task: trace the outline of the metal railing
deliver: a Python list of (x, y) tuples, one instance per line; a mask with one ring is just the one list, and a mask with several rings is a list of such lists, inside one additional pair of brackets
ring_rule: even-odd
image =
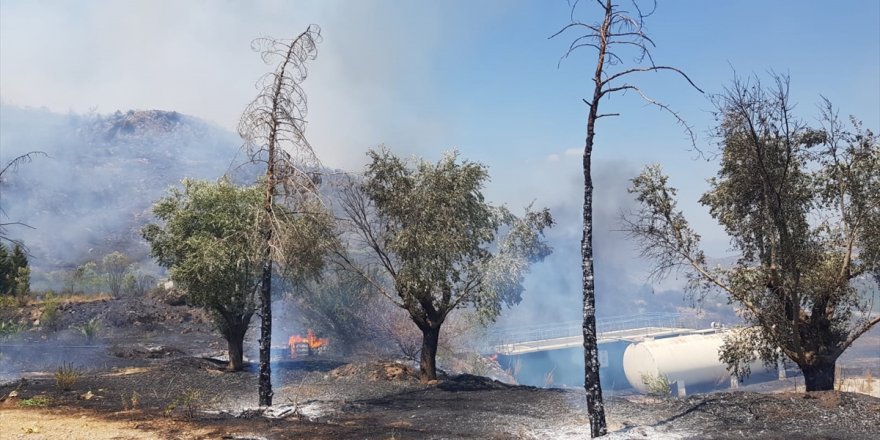
[[(490, 329), (486, 334), (482, 346), (488, 348), (514, 344), (578, 336), (582, 335), (582, 321), (577, 321), (567, 321), (550, 324), (542, 324), (519, 326), (510, 326)], [(597, 319), (597, 331), (600, 337), (604, 333), (642, 328), (660, 327), (667, 328), (686, 328), (694, 326), (691, 319), (676, 313), (644, 313), (646, 314), (615, 316)]]

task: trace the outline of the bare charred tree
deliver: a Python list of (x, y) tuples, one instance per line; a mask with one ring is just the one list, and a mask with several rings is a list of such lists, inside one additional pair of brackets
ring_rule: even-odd
[[(646, 18), (653, 14), (657, 2), (652, 3), (650, 10), (643, 9), (637, 0), (629, 1), (632, 11), (625, 10), (611, 0), (595, 0), (603, 14), (601, 20), (593, 22), (582, 22), (575, 18), (579, 2), (575, 0), (571, 8), (570, 22), (550, 38), (571, 33), (577, 33), (563, 57), (565, 59), (580, 49), (596, 50), (597, 60), (592, 79), (594, 87), (591, 98), (582, 100), (588, 105), (587, 130), (583, 158), (584, 189), (582, 254), (583, 290), (583, 327), (587, 407), (591, 422), (591, 435), (595, 437), (605, 435), (607, 431), (604, 407), (600, 382), (596, 328), (595, 291), (592, 240), (592, 209), (593, 187), (591, 175), (591, 157), (594, 145), (596, 122), (603, 117), (619, 116), (619, 113), (599, 113), (599, 105), (603, 99), (615, 93), (634, 93), (648, 103), (672, 115), (685, 129), (695, 144), (693, 132), (680, 116), (665, 104), (651, 98), (629, 80), (640, 73), (667, 71), (679, 75), (698, 91), (702, 92), (685, 73), (675, 67), (656, 65), (651, 55), (654, 42), (645, 32), (644, 24)], [(623, 57), (635, 56), (630, 64)]]
[[(23, 164), (30, 163), (34, 158), (39, 156), (48, 157), (47, 153), (40, 151), (30, 151), (30, 152), (20, 155), (7, 162), (0, 171), (0, 186), (4, 184), (4, 179), (7, 173), (16, 169)], [(23, 243), (19, 240), (10, 238), (8, 234), (8, 226), (20, 226), (32, 228), (26, 224), (14, 221), (12, 222), (0, 222), (0, 244), (4, 241), (11, 243), (13, 246), (17, 246), (26, 249)], [(5, 210), (0, 205), (0, 217), (6, 217)]]
[(316, 58), (318, 43), (321, 37), (319, 26), (311, 25), (292, 41), (264, 38), (254, 40), (252, 47), (261, 53), (264, 63), (275, 66), (275, 70), (264, 75), (257, 83), (259, 93), (243, 113), (238, 130), (247, 147), (251, 162), (265, 164), (263, 208), (264, 212), (260, 227), (262, 239), (264, 244), (260, 293), (260, 310), (261, 326), (260, 339), (259, 404), (266, 407), (272, 404), (271, 366), (270, 359), (272, 312), (271, 308), (272, 294), (273, 262), (286, 261), (289, 257), (284, 251), (284, 241), (280, 235), (278, 216), (278, 204), (285, 204), (289, 212), (298, 213), (305, 200), (317, 200), (317, 173), (319, 161), (304, 133), (306, 127), (307, 97), (301, 85), (308, 75), (307, 62)]

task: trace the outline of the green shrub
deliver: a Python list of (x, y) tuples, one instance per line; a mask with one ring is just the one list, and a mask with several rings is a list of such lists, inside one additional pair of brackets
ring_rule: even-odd
[(3, 340), (15, 335), (23, 330), (23, 326), (13, 321), (0, 321), (0, 340)]
[(40, 319), (41, 326), (53, 332), (58, 330), (60, 325), (60, 313), (58, 309), (58, 300), (53, 297), (50, 299), (46, 299), (43, 304)]
[(100, 320), (96, 316), (82, 325), (75, 328), (86, 337), (88, 346), (92, 344), (101, 328), (101, 324)]
[(667, 395), (671, 394), (671, 385), (667, 376), (662, 374), (654, 375), (646, 373), (641, 375), (642, 382), (647, 388), (648, 394), (653, 395)]
[(50, 397), (39, 395), (41, 396), (35, 396), (31, 398), (27, 399), (23, 399), (19, 401), (18, 405), (21, 407), (44, 407), (48, 406), (51, 402)]

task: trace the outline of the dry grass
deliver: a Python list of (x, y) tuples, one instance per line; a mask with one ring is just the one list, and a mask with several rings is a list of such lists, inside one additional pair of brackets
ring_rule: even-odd
[(37, 299), (31, 298), (29, 301), (29, 305), (43, 305), (45, 302), (55, 300), (60, 303), (69, 304), (77, 304), (111, 300), (112, 298), (109, 294), (105, 293), (91, 294), (87, 294), (77, 293), (79, 294), (59, 295), (48, 298)]
[(57, 387), (64, 391), (68, 391), (72, 389), (82, 375), (83, 374), (70, 363), (65, 363), (59, 366), (54, 375)]

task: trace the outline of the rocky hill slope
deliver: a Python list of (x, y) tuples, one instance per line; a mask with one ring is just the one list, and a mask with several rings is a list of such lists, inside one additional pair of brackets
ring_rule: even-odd
[(146, 250), (138, 230), (147, 221), (152, 203), (183, 178), (216, 179), (228, 170), (236, 155), (240, 142), (236, 135), (195, 118), (178, 113), (157, 110), (117, 112), (107, 115), (62, 115), (43, 110), (3, 106), (0, 111), (0, 159), (4, 164), (17, 155), (36, 150), (48, 154), (3, 175), (1, 204), (8, 221), (22, 222), (34, 228), (10, 227), (10, 235), (24, 241), (32, 252), (32, 265), (45, 271), (99, 258), (109, 252), (120, 250), (138, 258), (146, 257)]

